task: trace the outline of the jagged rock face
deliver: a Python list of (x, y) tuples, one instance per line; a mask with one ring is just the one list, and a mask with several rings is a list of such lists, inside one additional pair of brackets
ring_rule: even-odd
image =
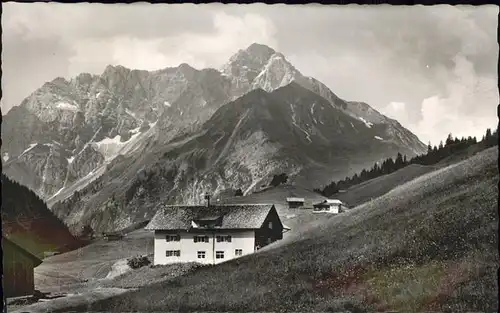
[[(60, 77), (44, 85), (7, 114), (2, 125), (2, 137), (4, 141), (2, 148), (2, 155), (8, 155), (10, 160), (17, 158), (32, 144), (58, 142), (69, 151), (67, 157), (77, 159), (64, 173), (70, 170), (71, 175), (67, 181), (64, 176), (59, 179), (70, 183), (103, 163), (99, 158), (110, 160), (120, 153), (118, 149), (127, 144), (132, 144), (135, 135), (149, 131), (152, 124), (158, 124), (155, 130), (159, 135), (160, 141), (167, 142), (179, 134), (192, 132), (209, 118), (214, 111), (229, 99), (230, 81), (214, 69), (197, 70), (184, 63), (177, 67), (153, 72), (130, 70), (120, 66), (108, 66), (101, 76), (82, 74), (68, 81)], [(27, 185), (45, 199), (53, 195), (53, 189), (31, 184)], [(81, 152), (91, 144), (95, 146), (94, 153)], [(83, 155), (91, 158), (81, 162)], [(62, 167), (67, 166), (63, 161)], [(26, 164), (30, 168), (34, 165)]]
[[(142, 209), (159, 200), (192, 203), (199, 201), (203, 191), (218, 193), (233, 188), (243, 188), (247, 193), (255, 189), (277, 172), (286, 172), (297, 182), (317, 186), (345, 173), (346, 167), (355, 170), (400, 151), (410, 156), (427, 151), (425, 145), (396, 121), (385, 117), (365, 103), (343, 101), (317, 79), (304, 76), (280, 53), (264, 45), (254, 44), (235, 54), (222, 69), (195, 69), (186, 64), (151, 72), (127, 69), (121, 66), (108, 66), (101, 75), (81, 74), (68, 81), (60, 77), (42, 86), (5, 116), (2, 125), (4, 173), (28, 186), (51, 204), (68, 197), (95, 181), (106, 182), (103, 188), (89, 188), (92, 194), (98, 193), (89, 204), (74, 202), (70, 208), (59, 208), (69, 220), (80, 221), (82, 216), (99, 224), (118, 225), (146, 213)], [(103, 209), (112, 189), (122, 194), (127, 207), (110, 212)], [(147, 183), (136, 181), (140, 170), (164, 174), (148, 176)], [(41, 151), (29, 148), (57, 144), (58, 148)], [(116, 181), (124, 186), (115, 186)], [(158, 155), (168, 155), (159, 159)]]
[(66, 159), (67, 152), (60, 144), (53, 142), (54, 143), (32, 145), (22, 154), (17, 158), (5, 163), (4, 172), (8, 175), (14, 177), (19, 177), (19, 182), (24, 185), (33, 186), (37, 186), (36, 193), (43, 194), (53, 194), (63, 187), (68, 163)]
[(229, 62), (223, 66), (221, 70), (223, 74), (231, 80), (232, 88), (232, 95), (234, 99), (251, 90), (253, 81), (260, 74), (270, 58), (275, 52), (274, 50), (266, 46), (257, 44), (253, 44), (245, 50), (240, 50), (230, 58)]
[(67, 175), (65, 179), (65, 185), (68, 185), (88, 175), (95, 169), (103, 164), (105, 160), (104, 156), (95, 149), (93, 145), (86, 145), (76, 156), (72, 158), (68, 159), (68, 168)]
[[(194, 204), (202, 202), (204, 192), (209, 191), (216, 197), (230, 190), (242, 189), (244, 193), (250, 193), (269, 183), (274, 174), (287, 173), (292, 181), (309, 187), (327, 183), (334, 177), (340, 178), (360, 169), (363, 165), (394, 154), (398, 151), (409, 154), (409, 150), (402, 150), (393, 143), (375, 138), (386, 130), (382, 127), (369, 127), (366, 123), (343, 112), (341, 108), (333, 107), (329, 101), (295, 83), (291, 83), (270, 93), (257, 89), (223, 106), (213, 114), (195, 135), (165, 146), (157, 146), (149, 159), (131, 158), (113, 165), (99, 183), (108, 186), (96, 195), (93, 190), (89, 203), (81, 201), (71, 205), (73, 211), (68, 219), (69, 224), (84, 220), (91, 221), (96, 229), (113, 229), (123, 227), (129, 222), (151, 217), (157, 204), (161, 202)], [(57, 211), (68, 212), (67, 204), (56, 204), (53, 208)], [(115, 199), (112, 205), (108, 200)]]

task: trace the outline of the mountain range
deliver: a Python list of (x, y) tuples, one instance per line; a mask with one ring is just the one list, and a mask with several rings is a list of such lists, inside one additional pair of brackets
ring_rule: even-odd
[(316, 187), (337, 178), (341, 178), (398, 152), (411, 156), (426, 152), (426, 146), (413, 134), (396, 121), (383, 115), (363, 102), (345, 101), (316, 79), (302, 75), (282, 54), (265, 45), (253, 44), (246, 49), (238, 51), (221, 69), (196, 69), (186, 64), (155, 71), (131, 70), (121, 66), (108, 66), (101, 75), (81, 74), (70, 80), (57, 78), (38, 89), (3, 117), (1, 154), (6, 175), (33, 190), (48, 203), (54, 213), (70, 224), (90, 223), (97, 229), (117, 228), (151, 215), (157, 201), (192, 203), (200, 202), (205, 190), (216, 195), (239, 188), (248, 194), (266, 184), (272, 175), (283, 172), (287, 173), (293, 183)]

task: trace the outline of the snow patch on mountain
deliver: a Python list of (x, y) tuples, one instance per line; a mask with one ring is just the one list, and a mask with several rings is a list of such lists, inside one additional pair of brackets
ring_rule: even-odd
[[(57, 195), (54, 195), (47, 199), (47, 203), (50, 207), (54, 203), (60, 200), (65, 199), (70, 196), (76, 191), (80, 190), (84, 188), (98, 178), (103, 175), (106, 170), (106, 163), (98, 168), (90, 172), (85, 176), (81, 178), (74, 183), (69, 186), (66, 186), (60, 190), (59, 190)], [(78, 221), (78, 219), (73, 219), (73, 221)]]
[(315, 116), (314, 115), (314, 110), (316, 103), (314, 102), (311, 107), (310, 111), (312, 118), (314, 122), (314, 124), (318, 124), (318, 123)]
[(168, 101), (164, 101), (164, 105), (168, 107), (171, 107), (171, 105)]
[(299, 126), (296, 121), (296, 113), (295, 111), (292, 103), (290, 103), (290, 107), (292, 114), (292, 124), (298, 128), (300, 130), (305, 133), (306, 137), (306, 138), (309, 142), (313, 142), (312, 141), (310, 138), (310, 134)]
[(260, 88), (268, 92), (270, 92), (276, 89), (287, 85), (291, 83), (295, 78), (297, 72), (293, 66), (285, 60), (285, 58), (279, 53), (274, 53), (271, 57), (260, 73), (257, 76), (252, 84), (252, 89)]
[(379, 140), (383, 140), (384, 139), (378, 136), (374, 136), (374, 138)]
[(135, 134), (139, 132), (141, 127), (140, 126), (138, 127), (130, 130), (130, 132), (133, 134)]
[(58, 195), (63, 191), (65, 187), (64, 186), (60, 188), (52, 197), (54, 197)]
[(23, 151), (19, 156), (19, 157), (23, 156), (23, 155), (31, 150), (36, 146), (39, 144), (37, 143), (34, 143), (30, 144), (28, 148)]
[(9, 156), (8, 152), (6, 152), (2, 155), (4, 156), (2, 157), (4, 162), (8, 161), (9, 160)]
[(95, 148), (103, 155), (106, 162), (113, 159), (120, 154), (124, 154), (120, 152), (125, 152), (124, 149), (127, 145), (130, 145), (135, 142), (140, 133), (135, 133), (126, 141), (121, 141), (121, 136), (117, 135), (112, 138), (107, 137), (97, 142), (92, 143)]
[(372, 125), (373, 127), (373, 123), (367, 121), (362, 117), (358, 117), (358, 119), (362, 121), (364, 124), (365, 122), (366, 127), (371, 128)]
[(65, 102), (59, 102), (58, 104), (57, 102), (56, 108), (63, 110), (71, 111), (75, 112), (79, 110), (79, 108), (75, 105)]
[(67, 158), (68, 163), (72, 163), (75, 158), (74, 156), (69, 157), (71, 158)]
[(127, 114), (131, 116), (137, 120), (139, 119), (134, 112), (130, 111), (127, 107), (125, 110), (125, 111)]
[(131, 154), (129, 153), (140, 151), (143, 147), (146, 141), (146, 139), (154, 135), (156, 131), (157, 120), (156, 122), (149, 123), (149, 127), (150, 127), (147, 131), (142, 133), (138, 132), (137, 128), (137, 132), (133, 134), (129, 140), (123, 144), (121, 150), (119, 150), (118, 154), (122, 155)]

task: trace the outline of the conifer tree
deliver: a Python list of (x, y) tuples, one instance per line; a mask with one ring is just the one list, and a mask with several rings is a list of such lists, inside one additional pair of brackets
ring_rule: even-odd
[(402, 154), (398, 152), (395, 163), (395, 168), (396, 170), (402, 168), (404, 164), (403, 158)]
[(427, 154), (431, 154), (432, 152), (432, 146), (430, 140), (427, 147)]
[(445, 146), (448, 146), (454, 143), (454, 141), (451, 133), (449, 133), (445, 143)]

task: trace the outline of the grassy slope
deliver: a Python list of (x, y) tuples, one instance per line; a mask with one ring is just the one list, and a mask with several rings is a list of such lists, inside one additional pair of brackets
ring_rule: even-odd
[(138, 255), (153, 254), (153, 237), (150, 232), (143, 230), (139, 230), (130, 233), (120, 241), (111, 241), (99, 240), (82, 248), (66, 253), (46, 258), (42, 264), (35, 268), (35, 287), (43, 292), (62, 292), (69, 293), (87, 290), (91, 287), (99, 285), (99, 280), (105, 278), (107, 274), (111, 271), (112, 265), (119, 260)]
[(305, 206), (312, 208), (312, 204), (321, 201), (326, 198), (310, 190), (299, 186), (291, 185), (280, 185), (280, 186), (253, 193), (246, 196), (228, 198), (221, 200), (226, 203), (274, 203), (279, 213), (280, 212), (287, 213), (288, 206), (286, 200), (287, 197), (300, 197), (305, 198)]
[(356, 206), (376, 198), (403, 184), (432, 171), (467, 159), (484, 150), (484, 144), (480, 142), (454, 154), (442, 160), (437, 164), (428, 166), (416, 164), (412, 164), (395, 172), (386, 175), (380, 176), (353, 186), (347, 189), (345, 193), (341, 193), (331, 196), (331, 198), (337, 198), (345, 202), (350, 206)]
[(412, 164), (395, 172), (375, 178), (351, 187), (344, 193), (340, 193), (332, 196), (332, 198), (337, 198), (351, 206), (356, 206), (375, 198), (376, 198), (388, 192), (394, 188), (420, 176), (430, 172), (436, 169), (437, 167)]
[(497, 215), (498, 149), (494, 147), (458, 164), (422, 176), (395, 189), (383, 196), (327, 221), (306, 233), (299, 240), (285, 240), (275, 248), (215, 266), (202, 268), (188, 275), (94, 304), (91, 309), (119, 312), (131, 311), (202, 310), (228, 311), (233, 310), (255, 311), (260, 310), (336, 310), (346, 308), (390, 309), (411, 312), (427, 310), (441, 310), (448, 306), (454, 311), (497, 311), (497, 297), (496, 271), (499, 263), (497, 251)]

